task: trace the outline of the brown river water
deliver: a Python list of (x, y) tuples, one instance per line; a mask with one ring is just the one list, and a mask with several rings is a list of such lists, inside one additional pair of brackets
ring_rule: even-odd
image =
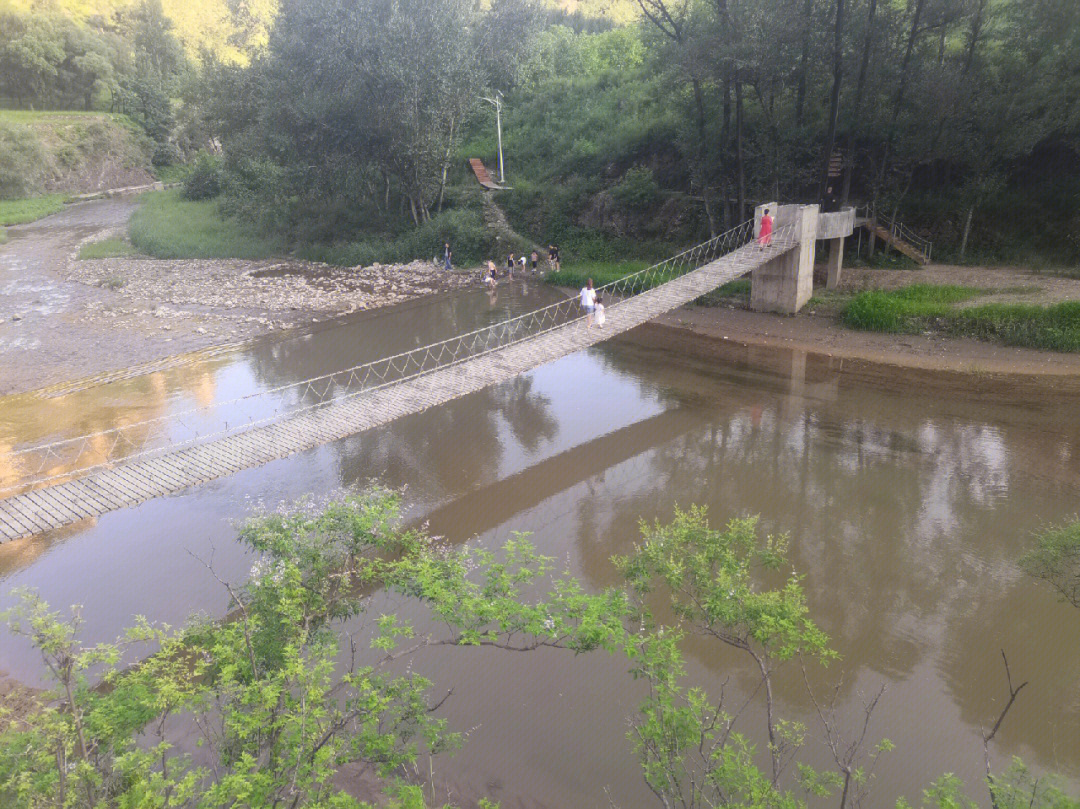
[[(811, 611), (843, 659), (810, 678), (821, 692), (843, 674), (839, 715), (853, 722), (880, 685), (888, 685), (869, 733), (897, 745), (878, 765), (871, 805), (891, 805), (900, 793), (912, 798), (943, 771), (960, 774), (983, 803), (981, 730), (991, 726), (1007, 695), (1001, 652), (1007, 652), (1014, 678), (1029, 681), (992, 746), (996, 765), (1018, 755), (1037, 770), (1060, 772), (1074, 789), (1080, 784), (1080, 613), (1022, 574), (1015, 563), (1039, 527), (1074, 516), (1080, 492), (1080, 392), (1064, 381), (1041, 387), (840, 362), (820, 355), (692, 341), (672, 330), (651, 326), (500, 385), (386, 427), (31, 540), (0, 546), (0, 609), (16, 586), (33, 586), (56, 607), (82, 603), (88, 641), (110, 639), (137, 614), (176, 625), (196, 609), (222, 615), (227, 601), (200, 559), (210, 558), (222, 577), (242, 580), (252, 561), (235, 542), (235, 524), (254, 508), (362, 486), (371, 479), (406, 488), (407, 516), (452, 541), (498, 547), (520, 530), (593, 589), (619, 584), (610, 557), (632, 549), (639, 519), (667, 518), (675, 505), (706, 504), (714, 520), (759, 513), (764, 531), (791, 534), (793, 564), (803, 575)], [(433, 762), (437, 782), (460, 798), (486, 794), (510, 807), (632, 807), (653, 805), (625, 736), (640, 693), (621, 656), (544, 651), (527, 654), (462, 649), (425, 652), (412, 667), (455, 693), (441, 709), (455, 730), (470, 731), (463, 750)], [(45, 400), (25, 396), (0, 399), (0, 446), (74, 435), (264, 390), (430, 342), (548, 302), (555, 292), (517, 284), (492, 298), (481, 290), (422, 300), (295, 337), (263, 342), (229, 355)], [(688, 679), (712, 689), (753, 687), (753, 673), (739, 657), (699, 640), (686, 643)], [(804, 760), (822, 767), (829, 762), (802, 679), (793, 669), (777, 682), (781, 714), (810, 728)], [(41, 666), (23, 642), (0, 633), (0, 669), (29, 684), (41, 683)], [(748, 715), (744, 729), (760, 744), (760, 716)]]

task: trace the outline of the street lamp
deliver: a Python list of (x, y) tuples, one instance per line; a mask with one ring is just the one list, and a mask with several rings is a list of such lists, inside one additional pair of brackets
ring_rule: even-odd
[(494, 98), (480, 96), (481, 99), (493, 105), (496, 111), (497, 119), (498, 161), (499, 165), (499, 180), (500, 184), (505, 184), (501, 135), (501, 103), (502, 95), (501, 91), (496, 91)]

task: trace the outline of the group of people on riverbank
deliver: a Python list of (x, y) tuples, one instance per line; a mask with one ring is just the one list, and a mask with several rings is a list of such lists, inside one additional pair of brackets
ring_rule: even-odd
[[(528, 257), (524, 254), (517, 256), (512, 252), (507, 255), (504, 276), (509, 279), (513, 279), (515, 271), (525, 272), (530, 266), (534, 273), (539, 271), (540, 256), (535, 248)], [(482, 274), (482, 280), (490, 287), (494, 287), (501, 275), (494, 261), (489, 259)], [(556, 271), (560, 270), (560, 263), (558, 247), (554, 245), (548, 245), (548, 260), (550, 268)]]

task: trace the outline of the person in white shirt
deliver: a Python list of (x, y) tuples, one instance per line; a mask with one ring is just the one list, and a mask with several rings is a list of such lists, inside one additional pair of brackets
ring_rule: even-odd
[(590, 278), (582, 289), (580, 295), (580, 304), (586, 314), (587, 325), (590, 329), (593, 324), (593, 318), (595, 310), (596, 300), (596, 293), (593, 284), (593, 280)]
[(596, 297), (595, 312), (595, 321), (598, 328), (603, 328), (606, 321), (605, 310), (602, 301), (602, 297), (598, 296)]

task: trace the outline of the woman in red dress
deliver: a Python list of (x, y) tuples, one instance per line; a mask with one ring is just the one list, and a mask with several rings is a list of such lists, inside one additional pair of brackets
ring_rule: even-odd
[(773, 230), (773, 220), (769, 213), (769, 209), (765, 209), (761, 220), (758, 240), (759, 248), (763, 249), (771, 243), (771, 238)]

